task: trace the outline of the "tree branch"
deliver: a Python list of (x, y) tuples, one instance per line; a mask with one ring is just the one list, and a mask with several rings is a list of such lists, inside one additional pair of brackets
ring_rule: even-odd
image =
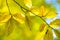
[[(53, 30), (55, 29), (51, 27), (42, 17), (37, 15), (31, 11), (27, 9), (22, 6), (17, 2), (14, 0), (13, 0), (17, 5), (26, 10), (30, 12), (36, 16), (42, 19), (48, 26), (49, 27), (53, 29)], [(22, 9), (22, 11), (23, 11), (23, 10)]]

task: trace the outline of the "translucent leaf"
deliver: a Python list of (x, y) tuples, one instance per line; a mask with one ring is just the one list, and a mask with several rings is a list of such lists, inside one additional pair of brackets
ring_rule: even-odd
[[(4, 40), (17, 40), (17, 39), (20, 39), (19, 37), (21, 36), (21, 30), (20, 30), (20, 25), (19, 22), (15, 21), (14, 19), (10, 19), (7, 23), (6, 26), (7, 28), (6, 28), (7, 31), (6, 32), (7, 33), (7, 36), (4, 38)], [(22, 39), (22, 38), (21, 39)]]
[(60, 40), (60, 38), (56, 38), (53, 40)]
[(43, 23), (40, 25), (40, 31), (41, 33), (44, 29), (46, 25), (47, 24)]
[(31, 20), (33, 21), (32, 31), (35, 32), (41, 31), (39, 30), (40, 26), (43, 22), (39, 17), (35, 16), (33, 16)]
[(33, 7), (32, 6), (32, 4), (31, 0), (24, 0), (24, 4), (29, 8)]
[(0, 13), (0, 23), (7, 22), (11, 17), (11, 15), (6, 13), (4, 14)]
[[(23, 7), (27, 9), (30, 9), (25, 4), (24, 0), (16, 0), (14, 1), (14, 0), (13, 0), (14, 4), (18, 6), (17, 3), (20, 4)], [(31, 1), (28, 1), (31, 2)], [(28, 2), (25, 2), (28, 3)], [(15, 2), (15, 1), (17, 1)], [(18, 2), (16, 3), (16, 2)], [(20, 8), (20, 7), (19, 8)]]
[(53, 20), (50, 24), (52, 26), (56, 28), (59, 26), (60, 26), (60, 19), (55, 19), (57, 20)]
[[(9, 8), (10, 11), (12, 15), (18, 13), (24, 13), (20, 10), (22, 9), (17, 5), (17, 3), (12, 0), (7, 0)], [(16, 1), (17, 0), (15, 0), (15, 1)]]
[(45, 37), (44, 35), (44, 40), (53, 40), (53, 36), (52, 29), (49, 28), (46, 32)]
[[(50, 10), (50, 9), (43, 5), (42, 4), (39, 10), (39, 15), (43, 17), (49, 18), (53, 18), (56, 17), (57, 13), (56, 14), (55, 10), (48, 11)], [(55, 8), (50, 8), (53, 9)], [(54, 15), (54, 16), (53, 17), (53, 15)]]
[(0, 10), (2, 7), (3, 2), (2, 4), (2, 2), (4, 1), (0, 0)]
[(8, 12), (8, 9), (6, 4), (6, 0), (0, 0), (0, 12), (5, 13), (3, 12)]
[[(46, 27), (46, 30), (45, 30), (45, 26), (44, 29), (42, 29), (42, 31), (40, 32), (40, 25), (43, 24), (43, 21), (39, 17), (36, 16), (32, 16), (31, 19), (33, 23), (31, 28), (31, 31), (32, 31), (32, 39), (31, 40), (38, 40), (42, 38), (46, 30), (47, 30), (47, 27)], [(37, 21), (38, 20), (38, 21)], [(45, 30), (45, 31), (44, 31)], [(44, 32), (44, 33), (43, 33)]]
[(54, 31), (58, 39), (59, 37), (60, 39), (60, 30), (55, 29)]
[[(30, 10), (37, 15), (39, 14), (39, 9), (37, 8), (31, 8)], [(31, 14), (32, 14), (32, 13), (31, 12)]]
[[(21, 24), (13, 19), (11, 19), (11, 23), (10, 27), (7, 31), (8, 34), (9, 32), (9, 35), (8, 36), (3, 39), (5, 40), (26, 40), (31, 39), (31, 32), (27, 27), (25, 24)], [(13, 23), (12, 24), (12, 22), (13, 22)], [(11, 25), (12, 25), (12, 26), (11, 27)], [(9, 31), (8, 32), (8, 30), (9, 30)]]
[(3, 39), (6, 35), (6, 23), (1, 23), (0, 26), (0, 40), (4, 40)]
[(47, 13), (46, 18), (53, 18), (57, 16), (57, 13), (53, 11), (51, 11)]
[[(46, 24), (46, 26), (43, 27), (45, 28), (41, 27), (44, 25), (40, 25), (44, 23), (39, 17), (35, 16), (32, 18), (32, 19), (34, 23), (32, 27), (32, 31), (34, 36), (34, 40), (42, 40), (43, 36), (44, 36), (47, 29), (48, 28)], [(38, 21), (37, 22), (37, 20), (38, 20)], [(42, 30), (42, 28), (43, 28), (43, 29)]]
[(8, 36), (12, 33), (14, 29), (15, 21), (11, 18), (6, 24), (6, 28), (7, 36)]
[(24, 23), (25, 19), (24, 16), (18, 13), (17, 13), (13, 15), (13, 18), (20, 23)]
[(47, 15), (48, 9), (44, 7), (46, 6), (42, 5), (39, 10), (40, 14), (40, 16), (45, 17), (43, 16)]
[(34, 0), (30, 0), (32, 1), (32, 6), (35, 7), (40, 7), (42, 3), (43, 5), (45, 2), (45, 0), (36, 0), (38, 1)]
[(31, 17), (28, 13), (25, 17), (25, 23), (31, 30), (32, 24), (33, 26), (32, 15)]
[[(14, 25), (18, 25), (14, 23), (17, 21), (15, 21), (11, 18), (8, 22), (1, 24), (0, 27), (2, 28), (0, 32), (3, 34), (0, 35), (2, 38), (0, 39), (6, 39), (10, 34), (11, 36), (11, 34), (13, 31), (15, 27), (16, 26)], [(4, 26), (4, 30), (3, 28)], [(3, 26), (3, 24), (4, 24), (4, 25)], [(17, 26), (17, 27), (18, 27), (19, 26)]]
[(42, 30), (44, 31), (37, 32), (36, 37), (35, 35), (35, 40), (42, 40), (46, 32), (48, 27), (46, 25), (44, 29)]

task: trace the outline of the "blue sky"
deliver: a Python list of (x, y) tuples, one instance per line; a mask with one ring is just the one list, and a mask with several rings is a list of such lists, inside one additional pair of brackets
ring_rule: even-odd
[(56, 7), (57, 11), (60, 11), (60, 4), (57, 4), (57, 0), (46, 0), (46, 3), (50, 3), (54, 5)]

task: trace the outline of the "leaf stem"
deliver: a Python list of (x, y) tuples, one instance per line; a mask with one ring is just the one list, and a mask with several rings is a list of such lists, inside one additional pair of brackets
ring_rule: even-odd
[(48, 26), (49, 27), (53, 29), (54, 31), (55, 29), (50, 26), (42, 17), (37, 15), (31, 11), (25, 8), (19, 4), (19, 3), (14, 0), (13, 0), (17, 5), (26, 10), (30, 12), (36, 16), (42, 19)]

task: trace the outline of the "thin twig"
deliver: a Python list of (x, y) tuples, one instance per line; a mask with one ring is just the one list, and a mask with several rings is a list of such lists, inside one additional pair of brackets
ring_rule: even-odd
[(6, 4), (8, 8), (8, 10), (11, 16), (11, 14), (10, 9), (8, 4), (7, 0), (6, 0)]

